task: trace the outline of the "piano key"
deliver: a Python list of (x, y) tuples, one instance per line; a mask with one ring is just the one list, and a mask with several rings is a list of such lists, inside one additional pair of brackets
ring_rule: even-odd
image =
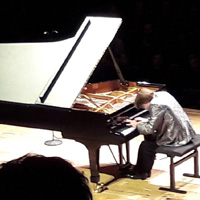
[(127, 127), (129, 126), (125, 127), (117, 131), (117, 133), (119, 133), (125, 136), (126, 136), (134, 131), (135, 131), (136, 128), (134, 127)]

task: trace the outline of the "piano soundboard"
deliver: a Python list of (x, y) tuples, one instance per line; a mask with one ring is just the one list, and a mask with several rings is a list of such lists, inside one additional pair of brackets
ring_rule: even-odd
[[(107, 114), (111, 114), (127, 106), (127, 105), (134, 104), (135, 99), (138, 91), (141, 87), (136, 85), (136, 83), (132, 82), (128, 82), (128, 86), (126, 86), (122, 85), (119, 81), (109, 81), (107, 82), (97, 83), (92, 84), (88, 84), (84, 87), (83, 91), (79, 94), (74, 103), (73, 108), (74, 109), (88, 110), (94, 112), (98, 112)], [(151, 87), (152, 92), (158, 89), (156, 88)]]

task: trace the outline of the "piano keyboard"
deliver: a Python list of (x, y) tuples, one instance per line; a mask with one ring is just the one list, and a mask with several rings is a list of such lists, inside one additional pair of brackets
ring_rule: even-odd
[(118, 130), (117, 129), (117, 134), (123, 135), (126, 136), (128, 135), (136, 129), (136, 128), (131, 126), (129, 127), (130, 126), (126, 126), (122, 128)]

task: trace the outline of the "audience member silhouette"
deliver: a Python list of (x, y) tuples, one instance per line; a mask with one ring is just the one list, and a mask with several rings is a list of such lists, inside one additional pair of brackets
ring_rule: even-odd
[(88, 179), (68, 162), (61, 158), (57, 157), (47, 157), (39, 155), (29, 155), (29, 154), (14, 160), (8, 162), (1, 165), (0, 174), (0, 200), (12, 200), (16, 199), (25, 200), (59, 200), (63, 199), (70, 200), (92, 200), (92, 194), (89, 187), (88, 183)]

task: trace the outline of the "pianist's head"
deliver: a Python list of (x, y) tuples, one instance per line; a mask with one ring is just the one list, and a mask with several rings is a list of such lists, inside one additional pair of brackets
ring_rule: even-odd
[(53, 157), (35, 156), (27, 155), (18, 159), (5, 163), (1, 165), (0, 174), (0, 199), (3, 200), (19, 199), (22, 200), (61, 200), (69, 200), (92, 200), (92, 195), (88, 185), (88, 181), (82, 173), (77, 170), (68, 162), (58, 157)]
[(150, 90), (146, 88), (142, 88), (138, 93), (135, 100), (135, 105), (137, 109), (148, 109), (151, 101), (153, 99), (153, 95), (154, 93)]

